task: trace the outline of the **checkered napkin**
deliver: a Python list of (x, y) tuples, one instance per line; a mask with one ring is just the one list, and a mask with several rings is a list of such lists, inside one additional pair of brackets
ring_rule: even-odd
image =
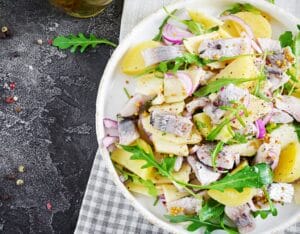
[[(98, 152), (96, 155), (93, 167), (90, 176), (85, 195), (83, 201), (76, 229), (75, 234), (135, 234), (145, 233), (148, 234), (157, 233), (161, 234), (168, 233), (157, 227), (151, 224), (140, 215), (129, 203), (123, 196), (110, 178), (109, 173), (105, 167), (105, 163)], [(153, 12), (157, 9), (174, 1), (170, 0), (148, 0), (144, 1), (140, 0), (125, 0), (124, 5), (121, 29), (120, 36), (120, 40), (139, 22), (146, 16)], [(300, 17), (300, 13), (295, 11), (300, 8), (300, 0), (277, 0), (276, 3)], [(284, 234), (295, 234), (300, 233), (300, 222), (285, 231)]]

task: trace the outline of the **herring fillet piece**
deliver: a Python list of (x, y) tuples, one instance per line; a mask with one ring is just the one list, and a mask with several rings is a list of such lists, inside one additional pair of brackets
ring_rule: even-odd
[(156, 64), (163, 61), (174, 59), (183, 55), (184, 49), (182, 46), (160, 46), (158, 47), (146, 49), (143, 52), (142, 50), (142, 55), (144, 59), (145, 65), (146, 67), (149, 66)]
[(190, 156), (188, 156), (187, 160), (190, 165), (192, 168), (196, 176), (196, 177), (201, 184), (202, 185), (207, 185), (218, 180), (220, 178), (221, 174), (221, 173), (216, 172), (211, 169), (195, 159), (194, 157)]
[(294, 119), (298, 122), (300, 122), (300, 99), (293, 96), (290, 96), (284, 95), (275, 99), (275, 107), (276, 105), (277, 109), (284, 111), (293, 116)]
[(274, 40), (269, 38), (257, 38), (257, 40), (259, 44), (259, 45), (263, 52), (280, 52), (282, 49), (279, 41), (278, 40)]
[(155, 128), (163, 132), (170, 133), (179, 136), (188, 136), (191, 132), (193, 124), (188, 118), (183, 117), (175, 115), (174, 113), (155, 110), (151, 112), (150, 120), (150, 124)]
[(254, 230), (255, 228), (255, 221), (251, 214), (251, 211), (248, 205), (246, 204), (243, 205), (234, 207), (225, 206), (225, 213), (236, 225), (240, 233), (248, 233)]
[(118, 128), (119, 140), (119, 144), (124, 145), (128, 145), (132, 143), (140, 137), (140, 135), (138, 131), (136, 126), (135, 121), (129, 118), (118, 118)]
[(273, 183), (268, 187), (268, 191), (272, 200), (276, 202), (286, 203), (290, 203), (293, 201), (294, 189), (294, 188), (292, 184), (284, 183)]
[[(239, 158), (239, 154), (234, 152), (231, 152), (229, 147), (227, 150), (226, 145), (222, 150), (222, 151), (218, 153), (218, 155), (216, 159), (216, 164), (217, 168), (228, 169), (232, 169), (234, 165), (235, 159)], [(199, 160), (204, 164), (208, 166), (212, 166), (212, 162), (211, 153), (215, 147), (215, 145), (213, 144), (207, 144), (200, 146), (196, 153)]]
[(246, 54), (250, 54), (251, 50), (251, 42), (248, 40), (244, 38), (231, 38), (229, 39), (219, 39), (215, 40), (209, 39), (205, 39), (201, 44), (198, 50), (199, 53), (201, 58), (214, 60), (218, 59), (222, 57), (232, 57)]

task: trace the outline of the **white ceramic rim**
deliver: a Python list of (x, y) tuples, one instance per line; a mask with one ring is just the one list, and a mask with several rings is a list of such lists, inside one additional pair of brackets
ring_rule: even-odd
[[(126, 199), (128, 199), (133, 207), (139, 211), (149, 222), (167, 231), (180, 234), (177, 228), (171, 224), (158, 218), (148, 210), (142, 206), (128, 190), (120, 180), (115, 170), (109, 154), (102, 145), (101, 140), (103, 136), (102, 134), (104, 131), (102, 121), (104, 117), (104, 100), (105, 88), (108, 87), (109, 82), (109, 78), (113, 75), (114, 71), (111, 67), (115, 67), (121, 58), (119, 55), (124, 53), (131, 45), (132, 37), (133, 34), (138, 28), (143, 27), (144, 23), (153, 18), (157, 17), (164, 12), (160, 9), (147, 17), (146, 17), (132, 29), (115, 50), (108, 62), (101, 79), (98, 91), (96, 105), (96, 128), (97, 140), (99, 145), (99, 149), (108, 169), (112, 176), (114, 182)], [(279, 7), (266, 1), (250, 0), (233, 0), (240, 3), (249, 3), (259, 8), (268, 8), (269, 12), (277, 13), (277, 19), (284, 19), (288, 18), (289, 22), (296, 25), (300, 23), (300, 20), (293, 15), (285, 11)], [(275, 233), (287, 228), (298, 221), (300, 218), (300, 211), (297, 216), (291, 217), (289, 221), (276, 228), (267, 231), (269, 233)], [(192, 2), (196, 0), (184, 0), (186, 1), (181, 1), (165, 6), (170, 10), (177, 8), (183, 8), (188, 2)]]

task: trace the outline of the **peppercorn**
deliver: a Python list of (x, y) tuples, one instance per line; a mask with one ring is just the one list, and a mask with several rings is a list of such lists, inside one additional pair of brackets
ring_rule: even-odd
[(8, 180), (16, 180), (16, 175), (12, 173), (10, 174), (5, 175), (5, 178)]
[(20, 186), (24, 185), (24, 180), (20, 179), (19, 179), (16, 181), (16, 185), (19, 186)]

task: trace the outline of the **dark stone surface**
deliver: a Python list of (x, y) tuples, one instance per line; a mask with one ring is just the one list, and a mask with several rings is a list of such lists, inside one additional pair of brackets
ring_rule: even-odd
[[(113, 50), (107, 46), (101, 46), (82, 54), (72, 54), (66, 51), (59, 51), (47, 44), (47, 40), (57, 35), (82, 32), (95, 34), (100, 37), (105, 37), (117, 43), (118, 38), (122, 5), (122, 0), (115, 1), (102, 15), (89, 19), (81, 20), (70, 17), (50, 6), (47, 0), (0, 0), (0, 27), (6, 25), (12, 30), (13, 36), (9, 39), (0, 39), (0, 88), (5, 83), (12, 81), (16, 81), (16, 88), (14, 94), (19, 98), (17, 102), (12, 104), (4, 103), (8, 90), (0, 89), (0, 233), (72, 233), (75, 227), (82, 199), (97, 146), (95, 131), (95, 103), (98, 86), (105, 65)], [(19, 165), (24, 165), (26, 170), (23, 174), (17, 171)], [(24, 179), (24, 185), (16, 186), (16, 179)], [(37, 39), (43, 39), (43, 45), (37, 45)], [(47, 203), (51, 203), (52, 208), (47, 210)]]

